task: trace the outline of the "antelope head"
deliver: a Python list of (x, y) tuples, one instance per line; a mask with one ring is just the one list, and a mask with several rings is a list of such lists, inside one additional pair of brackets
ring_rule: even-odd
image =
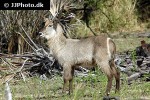
[(48, 40), (55, 37), (60, 36), (62, 34), (63, 34), (64, 31), (63, 30), (60, 24), (59, 23), (55, 23), (55, 25), (53, 21), (47, 18), (46, 18), (44, 23), (45, 23), (44, 27), (40, 30), (39, 35), (42, 37), (46, 38)]
[(44, 27), (40, 30), (39, 34), (40, 36), (45, 38), (48, 39), (49, 39), (55, 36), (56, 34), (56, 28), (55, 30), (53, 24), (52, 20), (51, 20), (47, 18), (46, 18), (44, 22)]
[(67, 0), (50, 0), (50, 10), (49, 10), (51, 14), (52, 15), (48, 17), (50, 18), (44, 18), (44, 23), (45, 23), (44, 27), (40, 30), (39, 35), (42, 37), (46, 38), (48, 40), (64, 33), (63, 29), (60, 24), (60, 20), (59, 18), (61, 14), (61, 10), (64, 9), (64, 8), (66, 4)]

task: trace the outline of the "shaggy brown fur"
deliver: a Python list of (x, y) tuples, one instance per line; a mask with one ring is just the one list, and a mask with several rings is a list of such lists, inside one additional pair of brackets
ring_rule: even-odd
[(116, 49), (116, 47), (113, 41), (105, 36), (94, 36), (83, 39), (67, 39), (63, 34), (63, 30), (62, 28), (58, 23), (56, 29), (54, 29), (51, 25), (51, 21), (50, 24), (47, 20), (45, 27), (40, 31), (41, 35), (41, 36), (45, 37), (48, 41), (47, 43), (50, 49), (52, 50), (53, 54), (58, 61), (63, 67), (63, 72), (64, 70), (63, 76), (64, 82), (63, 91), (64, 93), (66, 86), (66, 84), (69, 80), (69, 94), (73, 91), (72, 87), (72, 83), (74, 72), (74, 68), (80, 65), (86, 68), (90, 68), (97, 65), (107, 76), (108, 80), (106, 91), (107, 96), (108, 95), (112, 86), (112, 80), (114, 76), (116, 80), (116, 91), (119, 90), (120, 86), (120, 73), (121, 72), (117, 71), (114, 61), (114, 56)]

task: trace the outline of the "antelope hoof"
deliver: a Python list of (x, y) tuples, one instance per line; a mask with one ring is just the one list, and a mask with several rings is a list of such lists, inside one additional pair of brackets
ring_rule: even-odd
[(110, 93), (106, 93), (106, 94), (109, 98)]

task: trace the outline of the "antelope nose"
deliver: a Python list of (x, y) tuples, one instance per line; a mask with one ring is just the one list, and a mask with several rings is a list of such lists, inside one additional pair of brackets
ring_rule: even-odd
[(42, 32), (38, 32), (38, 35), (42, 36), (44, 34)]

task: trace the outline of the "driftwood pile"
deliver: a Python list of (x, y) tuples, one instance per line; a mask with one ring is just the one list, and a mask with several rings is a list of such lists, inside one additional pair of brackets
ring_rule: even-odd
[(136, 56), (135, 56), (133, 52), (135, 51), (127, 51), (127, 52), (116, 55), (116, 57), (115, 62), (117, 66), (120, 70), (122, 72), (126, 74), (127, 76), (127, 80), (128, 84), (131, 84), (133, 80), (135, 80), (139, 78), (141, 78), (145, 81), (150, 81), (150, 57)]
[[(62, 75), (62, 68), (59, 64), (53, 57), (51, 54), (46, 54), (45, 56), (44, 49), (40, 49), (35, 53), (16, 54), (10, 54), (12, 55), (6, 54), (4, 54), (0, 53), (0, 58), (1, 62), (0, 71), (3, 72), (3, 71), (9, 74), (10, 76), (10, 73), (14, 75), (21, 75), (21, 77), (29, 76), (29, 77), (37, 75), (41, 77), (39, 78), (46, 79), (48, 76), (48, 78), (52, 78), (53, 77), (57, 74)], [(121, 53), (116, 55), (115, 63), (120, 70), (122, 72), (126, 74), (127, 78), (128, 84), (131, 84), (133, 80), (140, 78), (144, 79), (146, 81), (150, 81), (150, 57), (140, 57), (136, 56), (136, 58), (133, 58), (132, 52), (128, 53)], [(80, 77), (84, 76), (84, 77), (88, 76), (88, 72), (91, 70), (86, 69), (81, 66), (79, 68), (75, 70), (75, 75)], [(139, 67), (138, 64), (138, 63), (141, 63)], [(1, 74), (0, 76), (2, 76)]]
[(36, 53), (17, 54), (13, 54), (9, 55), (10, 54), (4, 54), (0, 53), (1, 64), (0, 69), (1, 71), (5, 71), (4, 70), (8, 72), (13, 74), (13, 73), (17, 73), (21, 72), (24, 73), (28, 73), (28, 76), (39, 75), (49, 74), (47, 75), (52, 77), (56, 70), (53, 69), (61, 70), (61, 69), (58, 64), (52, 56), (53, 55), (45, 55), (40, 52), (43, 52), (41, 48), (41, 51), (39, 51)]
[[(29, 76), (29, 77), (37, 75), (41, 77), (40, 78), (45, 79), (48, 78), (46, 77), (51, 78), (57, 74), (62, 75), (62, 68), (59, 64), (53, 57), (51, 54), (49, 54), (45, 55), (44, 50), (45, 49), (41, 49), (34, 53), (16, 54), (10, 54), (12, 55), (6, 54), (4, 54), (0, 53), (0, 57), (1, 63), (0, 70), (2, 73), (5, 72), (9, 74), (9, 75), (12, 74), (14, 75), (12, 76), (19, 75), (22, 77)], [(131, 84), (133, 80), (140, 78), (144, 79), (146, 81), (150, 81), (150, 57), (137, 57), (137, 55), (135, 59), (133, 59), (132, 52), (128, 53), (121, 53), (116, 55), (115, 63), (120, 70), (122, 72), (126, 74), (127, 78), (128, 84)], [(88, 74), (89, 70), (84, 68), (81, 66), (76, 70), (75, 71), (75, 75), (80, 77), (84, 76), (84, 77), (88, 76)], [(141, 63), (139, 67), (138, 64), (138, 63)], [(3, 75), (1, 74), (0, 76), (2, 77)]]

